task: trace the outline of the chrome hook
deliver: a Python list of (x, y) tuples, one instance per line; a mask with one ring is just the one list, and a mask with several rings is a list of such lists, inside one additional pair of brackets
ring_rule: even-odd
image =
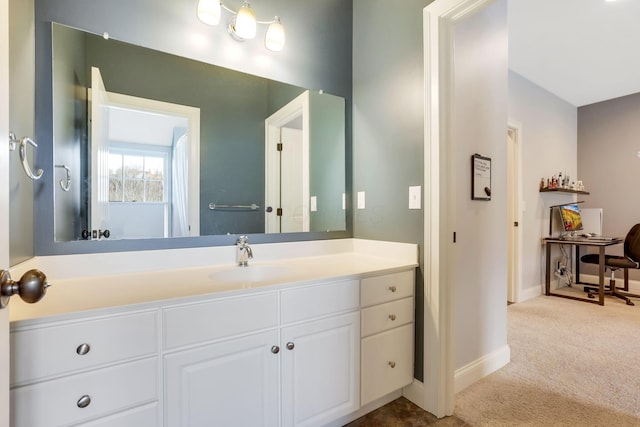
[(42, 177), (43, 173), (43, 169), (38, 169), (34, 175), (33, 171), (28, 163), (26, 152), (26, 145), (29, 144), (36, 148), (38, 147), (36, 143), (32, 139), (28, 137), (24, 137), (17, 139), (14, 133), (10, 131), (9, 137), (10, 141), (10, 150), (15, 151), (17, 144), (19, 147), (19, 155), (24, 169), (27, 176), (33, 180), (38, 180)]
[(71, 180), (71, 173), (70, 169), (67, 165), (61, 164), (56, 164), (55, 167), (60, 168), (64, 168), (66, 173), (66, 184), (64, 180), (60, 180), (59, 183), (60, 186), (63, 191), (67, 192), (70, 190)]

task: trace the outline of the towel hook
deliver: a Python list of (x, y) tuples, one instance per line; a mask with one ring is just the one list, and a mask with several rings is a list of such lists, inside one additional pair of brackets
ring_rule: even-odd
[(9, 134), (10, 150), (14, 152), (18, 144), (19, 154), (24, 169), (27, 176), (33, 180), (39, 180), (43, 174), (43, 169), (37, 169), (35, 175), (28, 163), (26, 152), (26, 145), (29, 144), (36, 148), (38, 147), (36, 143), (32, 139), (28, 137), (24, 137), (17, 139), (14, 133), (10, 132)]
[(71, 180), (71, 173), (70, 169), (67, 165), (63, 164), (56, 164), (55, 167), (60, 168), (64, 168), (66, 173), (66, 184), (64, 180), (60, 180), (59, 183), (60, 186), (63, 191), (67, 192), (70, 190)]

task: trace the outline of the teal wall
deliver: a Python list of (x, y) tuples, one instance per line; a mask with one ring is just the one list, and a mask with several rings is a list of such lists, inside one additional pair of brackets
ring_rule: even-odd
[(354, 210), (354, 237), (420, 244), (420, 266), (416, 281), (416, 342), (415, 375), (420, 381), (423, 377), (423, 280), (424, 252), (423, 248), (424, 210), (408, 210), (408, 186), (424, 185), (423, 155), (424, 109), (422, 11), (432, 0), (406, 0), (397, 5), (381, 0), (354, 0), (353, 59), (353, 194), (363, 190), (366, 195), (366, 210)]

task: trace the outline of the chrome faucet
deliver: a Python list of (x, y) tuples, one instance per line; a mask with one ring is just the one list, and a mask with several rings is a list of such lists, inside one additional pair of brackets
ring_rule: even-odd
[(237, 239), (236, 244), (236, 260), (239, 266), (245, 267), (248, 266), (248, 260), (253, 258), (252, 250), (248, 243), (248, 236), (242, 235)]

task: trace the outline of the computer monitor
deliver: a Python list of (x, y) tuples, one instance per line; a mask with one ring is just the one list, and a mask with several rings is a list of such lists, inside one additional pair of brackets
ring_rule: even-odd
[(571, 232), (583, 229), (583, 225), (579, 207), (576, 203), (571, 204), (563, 205), (559, 207), (560, 215), (562, 220), (563, 226), (565, 232)]

